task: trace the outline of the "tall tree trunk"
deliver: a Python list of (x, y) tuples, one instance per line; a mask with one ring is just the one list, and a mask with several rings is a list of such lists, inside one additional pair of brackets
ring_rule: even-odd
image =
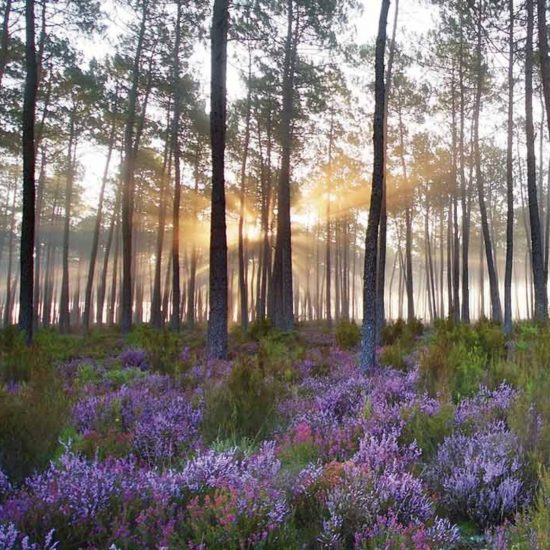
[(364, 269), (363, 318), (361, 364), (363, 371), (375, 366), (376, 332), (377, 259), (378, 233), (382, 203), (384, 184), (384, 165), (385, 149), (384, 128), (385, 96), (385, 63), (384, 59), (386, 42), (386, 29), (390, 0), (382, 0), (376, 45), (375, 62), (375, 103), (373, 140), (374, 152), (374, 164), (370, 206), (365, 245), (365, 265)]
[(76, 157), (75, 130), (76, 105), (71, 112), (69, 138), (67, 158), (68, 163), (67, 170), (65, 194), (64, 224), (62, 254), (62, 279), (61, 286), (59, 322), (61, 332), (64, 333), (68, 332), (70, 328), (69, 297), (69, 244), (70, 232), (71, 210), (74, 181), (74, 176)]
[(227, 280), (227, 245), (225, 203), (225, 148), (226, 126), (226, 81), (227, 59), (227, 37), (229, 21), (228, 0), (215, 0), (214, 6), (211, 35), (211, 104), (210, 120), (212, 153), (212, 182), (209, 283), (209, 311), (207, 348), (209, 357), (223, 359), (227, 356), (228, 295)]
[(535, 297), (535, 318), (539, 321), (544, 321), (548, 319), (547, 304), (547, 293), (544, 280), (542, 240), (537, 193), (536, 174), (535, 141), (533, 118), (533, 45), (534, 11), (533, 0), (527, 0), (527, 30), (525, 76), (526, 135), (527, 149), (527, 185), (531, 241), (533, 278)]
[(26, 72), (22, 123), (23, 121), (22, 138), (23, 164), (23, 195), (20, 264), (20, 295), (19, 328), (25, 333), (25, 337), (28, 344), (32, 343), (33, 331), (33, 290), (35, 219), (35, 163), (36, 159), (35, 144), (35, 122), (37, 87), (38, 80), (35, 38), (35, 0), (26, 0), (25, 11), (26, 36), (25, 41), (25, 60)]
[(117, 291), (119, 275), (119, 269), (118, 265), (119, 261), (119, 254), (121, 235), (121, 224), (118, 219), (118, 215), (117, 215), (115, 235), (115, 246), (113, 263), (111, 283), (109, 306), (107, 320), (108, 326), (114, 326), (115, 322), (117, 299)]
[(462, 301), (461, 319), (465, 323), (470, 323), (470, 301), (469, 278), (469, 253), (470, 231), (470, 223), (469, 194), (467, 188), (465, 173), (465, 161), (464, 146), (465, 138), (464, 134), (465, 118), (465, 95), (464, 72), (464, 45), (463, 22), (463, 13), (461, 9), (460, 14), (460, 43), (459, 80), (460, 104), (459, 141), (459, 165), (461, 192), (462, 222)]
[(508, 0), (509, 14), (508, 55), (508, 110), (507, 133), (507, 153), (506, 168), (507, 190), (507, 209), (506, 232), (506, 256), (505, 271), (504, 294), (504, 332), (511, 335), (512, 329), (512, 296), (511, 292), (512, 286), (513, 252), (514, 194), (513, 175), (513, 125), (514, 77), (513, 73), (514, 53), (514, 0)]
[(481, 5), (484, 1), (481, 0), (477, 26), (477, 44), (476, 48), (477, 66), (477, 76), (476, 95), (474, 111), (474, 136), (476, 172), (476, 176), (480, 211), (487, 266), (488, 270), (491, 301), (491, 314), (492, 320), (501, 323), (502, 321), (502, 311), (492, 245), (489, 228), (485, 198), (485, 194), (481, 164), (481, 156), (479, 138), (479, 122), (481, 106), (481, 100), (483, 80), (482, 53), (482, 14)]
[(121, 329), (123, 333), (128, 333), (131, 329), (132, 323), (132, 227), (134, 192), (134, 173), (135, 159), (134, 136), (135, 132), (137, 103), (140, 71), (140, 64), (142, 55), (149, 4), (149, 0), (143, 0), (142, 9), (142, 15), (138, 35), (135, 55), (132, 68), (132, 83), (128, 97), (128, 106), (124, 142), (124, 156), (122, 186), (122, 231), (123, 265), (121, 312)]
[[(387, 202), (386, 179), (384, 177), (384, 184), (380, 224), (377, 276), (377, 317), (376, 340), (378, 345), (382, 344), (383, 329), (385, 324), (385, 291), (386, 269), (387, 235)], [(386, 76), (386, 97), (384, 113), (384, 125), (385, 145), (387, 142), (388, 120), (389, 103), (391, 99), (392, 76), (399, 8), (399, 0), (396, 0), (395, 5), (392, 35), (391, 39)], [(386, 157), (384, 157), (384, 171), (386, 174)]]
[(41, 221), (44, 191), (46, 180), (46, 154), (43, 146), (42, 148), (40, 173), (39, 172), (35, 214), (35, 240), (36, 244), (35, 248), (34, 269), (34, 282), (33, 305), (33, 325), (35, 330), (38, 330), (39, 320), (39, 310), (41, 294), (41, 287), (40, 283), (41, 271), (41, 250), (42, 246), (41, 229)]
[(14, 290), (12, 287), (12, 273), (13, 243), (15, 232), (15, 223), (16, 219), (15, 214), (17, 193), (14, 187), (13, 192), (12, 208), (11, 211), (9, 229), (8, 252), (8, 266), (6, 280), (6, 300), (4, 306), (4, 326), (11, 324), (12, 307)]
[(172, 305), (171, 328), (175, 331), (179, 331), (181, 322), (181, 315), (180, 311), (181, 301), (180, 274), (180, 253), (179, 249), (180, 235), (181, 174), (181, 152), (179, 132), (180, 132), (181, 102), (180, 64), (179, 53), (181, 37), (182, 1), (177, 0), (177, 12), (175, 45), (173, 55), (174, 63), (173, 67), (174, 73), (173, 91), (174, 95), (174, 103), (172, 145), (174, 160), (175, 185), (173, 209), (172, 267)]
[[(406, 223), (405, 250), (406, 270), (405, 279), (405, 283), (407, 298), (407, 318), (409, 322), (413, 321), (415, 317), (413, 276), (412, 255), (412, 195), (407, 198), (407, 204), (405, 210)], [(401, 103), (400, 101), (398, 107), (399, 129), (400, 157), (404, 184), (407, 192), (412, 193), (408, 188), (408, 181), (407, 168), (404, 153), (404, 133), (401, 108)], [(401, 319), (402, 312), (398, 315)]]
[(452, 176), (453, 186), (452, 195), (453, 225), (453, 286), (453, 318), (455, 322), (460, 321), (461, 314), (460, 305), (460, 246), (458, 224), (458, 197), (457, 156), (457, 135), (456, 112), (455, 89), (455, 78), (453, 69), (452, 98), (452, 154), (453, 158), (452, 165)]
[(251, 103), (252, 89), (252, 52), (249, 44), (248, 59), (248, 69), (247, 94), (245, 120), (245, 129), (240, 179), (239, 210), (238, 233), (238, 266), (241, 328), (245, 331), (248, 329), (248, 266), (245, 260), (246, 251), (245, 246), (244, 223), (246, 188), (247, 166), (250, 138)]
[(548, 36), (546, 12), (548, 2), (545, 0), (537, 0), (538, 16), (538, 38), (542, 80), (542, 84), (547, 120), (548, 130), (550, 133), (550, 62), (548, 40)]
[(161, 281), (162, 259), (167, 208), (166, 189), (167, 180), (170, 174), (170, 170), (169, 163), (171, 135), (170, 134), (170, 115), (168, 112), (167, 119), (166, 137), (163, 160), (163, 165), (160, 185), (159, 210), (155, 257), (154, 279), (153, 284), (151, 306), (151, 325), (158, 330), (162, 327), (161, 296)]
[(115, 226), (119, 216), (120, 202), (120, 189), (117, 189), (115, 202), (110, 223), (104, 252), (102, 272), (98, 287), (96, 313), (96, 323), (100, 326), (103, 322), (104, 308), (107, 284), (107, 276), (110, 252), (112, 245)]
[[(189, 328), (193, 328), (195, 323), (196, 315), (195, 306), (196, 308), (196, 277), (199, 251), (196, 243), (193, 242), (190, 257), (189, 273), (187, 293), (187, 323)], [(195, 171), (195, 184), (193, 198), (193, 221), (196, 225), (198, 223), (197, 214), (198, 186), (198, 151), (197, 151)]]
[(9, 31), (10, 19), (12, 7), (12, 0), (6, 0), (3, 19), (2, 24), (2, 38), (0, 44), (0, 90), (1, 88), (4, 75), (7, 64), (8, 56), (8, 50), (10, 38)]
[(294, 27), (294, 0), (287, 0), (287, 31), (283, 72), (282, 95), (282, 107), (280, 133), (281, 137), (281, 161), (278, 193), (277, 216), (277, 231), (270, 300), (272, 321), (275, 327), (282, 330), (292, 330), (294, 325), (293, 313), (292, 258), (290, 208), (290, 161), (292, 146), (292, 121), (293, 117), (295, 68), (297, 55), (297, 37), (299, 28), (298, 21)]
[(331, 288), (332, 284), (331, 277), (332, 272), (331, 257), (331, 246), (332, 242), (331, 227), (331, 211), (332, 177), (333, 136), (334, 130), (334, 109), (331, 105), (330, 118), (330, 124), (328, 150), (327, 186), (326, 211), (326, 247), (325, 264), (326, 278), (325, 276), (326, 290), (325, 294), (326, 302), (326, 317), (329, 328), (332, 324), (332, 303)]
[(95, 224), (90, 255), (89, 266), (85, 294), (85, 300), (83, 318), (83, 331), (88, 332), (89, 328), (91, 312), (92, 293), (95, 269), (99, 242), (99, 237), (103, 216), (103, 206), (105, 190), (116, 135), (116, 125), (115, 118), (113, 118), (110, 133), (107, 157), (104, 170), (100, 192)]

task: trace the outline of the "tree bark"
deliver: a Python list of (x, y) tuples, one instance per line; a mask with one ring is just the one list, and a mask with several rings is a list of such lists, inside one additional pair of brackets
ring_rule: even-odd
[(182, 1), (177, 0), (177, 12), (175, 45), (173, 54), (174, 62), (173, 68), (174, 72), (174, 80), (173, 85), (174, 103), (172, 145), (174, 160), (175, 184), (173, 210), (172, 266), (172, 305), (171, 328), (175, 331), (179, 331), (181, 322), (180, 305), (181, 298), (180, 277), (180, 253), (179, 249), (180, 233), (181, 176), (181, 150), (179, 134), (180, 128), (181, 109), (180, 76), (180, 67), (179, 52), (181, 41)]
[[(379, 245), (377, 275), (377, 319), (376, 340), (378, 345), (382, 344), (383, 329), (385, 324), (385, 290), (386, 268), (387, 230), (387, 203), (386, 178), (384, 178), (384, 184), (380, 225)], [(391, 96), (392, 77), (398, 17), (399, 11), (399, 0), (396, 0), (395, 6), (392, 35), (388, 60), (386, 79), (386, 95), (387, 99), (385, 103), (384, 118), (384, 125), (385, 143), (387, 143), (387, 139), (389, 103)], [(384, 172), (386, 173), (388, 167), (384, 166)]]
[(246, 253), (245, 246), (244, 223), (247, 168), (247, 164), (250, 140), (251, 99), (252, 95), (252, 55), (249, 44), (248, 74), (246, 107), (245, 120), (245, 128), (240, 179), (239, 210), (238, 233), (238, 265), (240, 308), (240, 317), (241, 327), (245, 332), (248, 328), (248, 267), (245, 258)]
[(10, 19), (12, 7), (12, 0), (6, 0), (6, 2), (2, 24), (2, 39), (0, 43), (0, 90), (1, 88), (4, 75), (7, 64), (8, 58), (8, 50), (10, 38), (9, 31)]
[(377, 258), (378, 236), (384, 185), (384, 166), (385, 150), (384, 128), (385, 96), (385, 63), (386, 29), (390, 0), (382, 0), (376, 45), (375, 62), (375, 102), (373, 144), (374, 148), (374, 164), (370, 206), (365, 245), (365, 256), (363, 302), (363, 316), (361, 366), (364, 371), (374, 367), (375, 363), (376, 337), (376, 305), (377, 283)]
[(69, 139), (67, 157), (68, 164), (67, 169), (65, 196), (64, 227), (62, 253), (62, 276), (60, 300), (59, 321), (60, 331), (64, 333), (68, 332), (70, 328), (69, 297), (69, 249), (70, 227), (72, 197), (74, 180), (74, 167), (76, 160), (75, 129), (76, 106), (74, 106), (71, 113)]
[(128, 107), (125, 131), (124, 146), (125, 157), (124, 155), (122, 186), (122, 227), (123, 261), (122, 293), (121, 308), (121, 329), (124, 334), (129, 332), (132, 327), (132, 227), (134, 192), (134, 177), (135, 155), (134, 140), (138, 91), (140, 71), (140, 65), (144, 42), (146, 23), (148, 14), (149, 0), (143, 0), (142, 9), (142, 15), (132, 70), (132, 83), (128, 97)]
[(225, 210), (225, 149), (226, 127), (226, 81), (227, 59), (227, 37), (229, 21), (228, 0), (215, 0), (212, 23), (211, 38), (211, 105), (210, 120), (212, 155), (212, 181), (209, 284), (209, 309), (207, 351), (209, 357), (223, 359), (227, 356), (228, 294), (226, 215)]
[(511, 292), (512, 282), (513, 254), (514, 193), (513, 176), (513, 124), (514, 78), (513, 73), (514, 51), (514, 0), (508, 0), (509, 14), (508, 55), (508, 110), (507, 133), (507, 157), (506, 164), (507, 198), (506, 241), (505, 277), (504, 288), (504, 332), (511, 335), (512, 329), (512, 296)]
[(483, 78), (482, 59), (482, 13), (478, 13), (476, 54), (477, 60), (477, 78), (476, 95), (474, 111), (474, 138), (477, 187), (482, 226), (484, 246), (488, 271), (491, 302), (491, 314), (492, 320), (501, 323), (502, 321), (502, 311), (493, 253), (493, 249), (488, 222), (484, 191), (483, 177), (481, 167), (481, 156), (479, 138), (479, 124)]
[(280, 133), (281, 137), (281, 161), (278, 194), (277, 215), (277, 231), (271, 289), (270, 307), (273, 325), (280, 330), (292, 330), (294, 325), (293, 313), (292, 260), (290, 209), (290, 161), (292, 146), (292, 122), (294, 106), (294, 91), (295, 69), (297, 53), (297, 42), (298, 22), (294, 27), (294, 0), (287, 0), (287, 29), (282, 89), (282, 107)]
[(23, 155), (23, 193), (20, 268), (20, 299), (19, 328), (25, 333), (26, 343), (31, 344), (33, 335), (33, 290), (35, 219), (35, 164), (36, 160), (35, 143), (35, 122), (37, 87), (38, 80), (35, 38), (35, 0), (26, 0), (25, 9), (26, 34), (25, 41), (25, 60), (26, 72), (23, 111), (22, 147)]
[(533, 279), (535, 298), (535, 318), (539, 321), (546, 321), (548, 317), (547, 306), (547, 293), (544, 280), (542, 238), (538, 204), (536, 178), (535, 140), (533, 120), (533, 46), (534, 12), (533, 0), (527, 0), (527, 28), (525, 78), (526, 137), (527, 151), (527, 184), (531, 242)]
[(550, 133), (550, 62), (548, 42), (547, 20), (546, 16), (547, 2), (546, 0), (537, 0), (538, 16), (538, 38), (542, 80), (542, 85), (545, 105), (548, 129)]
[(108, 150), (101, 186), (94, 230), (90, 255), (89, 266), (85, 294), (85, 302), (82, 322), (84, 331), (88, 332), (89, 328), (91, 312), (92, 293), (94, 277), (99, 241), (99, 237), (103, 216), (103, 206), (105, 190), (116, 134), (116, 123), (114, 115), (110, 131)]

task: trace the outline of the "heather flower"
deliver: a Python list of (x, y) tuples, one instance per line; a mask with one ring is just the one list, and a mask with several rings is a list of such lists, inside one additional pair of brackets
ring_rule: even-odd
[(180, 353), (178, 357), (181, 362), (188, 362), (191, 358), (191, 352), (189, 346), (185, 346)]
[(482, 526), (496, 525), (529, 502), (531, 496), (524, 480), (524, 465), (517, 437), (507, 430), (503, 422), (499, 421), (488, 426), (485, 430), (469, 435), (461, 432), (457, 432), (446, 438), (441, 445), (429, 472), (429, 477), (441, 494), (441, 501), (451, 513), (459, 517), (468, 517)]
[(188, 506), (188, 511), (191, 517), (188, 527), (193, 541), (209, 541), (208, 546), (232, 545), (238, 541), (246, 546), (263, 541), (287, 519), (288, 508), (284, 492), (274, 484), (280, 470), (280, 463), (275, 455), (275, 443), (267, 442), (262, 445), (257, 453), (244, 458), (235, 450), (218, 453), (210, 450), (190, 461), (183, 470), (180, 479), (181, 485), (195, 494)]
[(188, 451), (193, 450), (199, 445), (199, 427), (201, 419), (201, 409), (191, 405), (183, 394), (174, 389), (170, 389), (164, 377), (151, 377), (153, 382), (152, 387), (145, 383), (139, 383), (100, 395), (91, 395), (78, 402), (73, 409), (73, 415), (77, 429), (85, 435), (113, 430), (130, 435), (132, 451), (139, 457), (151, 464), (158, 462), (166, 464), (183, 459)]
[(123, 368), (138, 368), (141, 370), (148, 370), (150, 367), (146, 352), (142, 349), (136, 348), (125, 348), (120, 354), (118, 358), (121, 363)]
[(356, 533), (354, 537), (354, 548), (382, 548), (386, 549), (393, 548), (414, 548), (420, 550), (435, 548), (451, 548), (460, 541), (459, 529), (445, 518), (437, 518), (426, 524), (412, 523), (406, 526), (401, 525), (393, 514), (377, 518), (373, 526), (361, 532)]
[(11, 492), (12, 488), (11, 484), (6, 474), (0, 469), (0, 502)]
[[(148, 546), (148, 537), (158, 541), (173, 522), (175, 510), (172, 504), (181, 494), (179, 475), (169, 472), (161, 474), (152, 470), (140, 469), (133, 460), (88, 461), (78, 455), (66, 454), (44, 472), (28, 479), (22, 488), (11, 496), (0, 509), (0, 520), (13, 523), (37, 539), (44, 538), (53, 526), (62, 538), (62, 544), (69, 547), (81, 545), (79, 541), (86, 540), (90, 544), (103, 547), (118, 539), (134, 540), (129, 546), (138, 547)], [(139, 525), (148, 523), (148, 532), (141, 532)]]
[(30, 543), (28, 536), (25, 535), (20, 532), (13, 523), (8, 523), (6, 524), (0, 524), (0, 548), (3, 550), (55, 550), (58, 546), (59, 542), (54, 542), (54, 530), (49, 531), (46, 536), (43, 544)]
[(319, 539), (322, 544), (330, 546), (337, 543), (346, 546), (351, 545), (357, 533), (368, 533), (384, 518), (393, 518), (402, 528), (412, 524), (422, 524), (433, 518), (433, 507), (425, 492), (421, 481), (407, 472), (393, 472), (377, 474), (364, 465), (358, 465), (350, 462), (329, 466), (325, 473), (307, 490), (317, 492), (317, 499), (323, 510), (322, 532)]
[(407, 446), (401, 446), (398, 442), (398, 433), (396, 431), (375, 435), (369, 435), (364, 437), (360, 442), (359, 450), (353, 458), (354, 462), (369, 468), (371, 470), (380, 474), (387, 472), (403, 472), (420, 458), (421, 452), (418, 448), (415, 443)]
[(470, 398), (463, 399), (457, 407), (455, 415), (455, 421), (457, 425), (463, 427), (467, 424), (474, 427), (479, 427), (485, 424), (499, 420), (504, 420), (509, 410), (518, 394), (516, 390), (504, 383), (496, 389), (492, 391), (481, 385), (478, 393)]

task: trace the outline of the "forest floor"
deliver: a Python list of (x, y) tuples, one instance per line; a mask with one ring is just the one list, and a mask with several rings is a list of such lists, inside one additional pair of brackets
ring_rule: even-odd
[(321, 326), (301, 326), (296, 333), (278, 333), (259, 323), (246, 332), (233, 330), (229, 361), (206, 361), (203, 330), (184, 331), (179, 335), (138, 326), (125, 340), (115, 331), (96, 329), (87, 338), (41, 331), (33, 348), (25, 348), (14, 329), (0, 332), (0, 549), (107, 548), (419, 548), (550, 548), (550, 353), (550, 329), (520, 322), (507, 342), (499, 327), (483, 322), (472, 327), (440, 322), (426, 331), (421, 324), (396, 322), (386, 326), (377, 369), (364, 373), (358, 367), (359, 329), (352, 323), (339, 323), (333, 331)]

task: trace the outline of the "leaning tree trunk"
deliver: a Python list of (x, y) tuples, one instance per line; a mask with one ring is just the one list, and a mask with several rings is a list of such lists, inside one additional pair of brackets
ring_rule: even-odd
[(224, 359), (227, 355), (228, 337), (227, 333), (228, 315), (227, 239), (226, 230), (225, 197), (225, 149), (226, 127), (226, 81), (227, 59), (227, 38), (229, 19), (228, 0), (215, 0), (214, 5), (211, 34), (211, 102), (210, 123), (212, 154), (212, 180), (209, 283), (209, 310), (207, 348), (209, 357)]
[(383, 0), (380, 14), (375, 57), (375, 103), (373, 140), (374, 152), (374, 163), (371, 196), (365, 246), (364, 288), (363, 297), (363, 316), (361, 366), (364, 371), (375, 366), (376, 334), (376, 310), (378, 233), (382, 203), (384, 184), (384, 146), (385, 74), (385, 64), (384, 60), (386, 41), (386, 29), (390, 0)]
[[(387, 228), (387, 201), (386, 182), (384, 178), (384, 184), (380, 224), (379, 251), (377, 271), (377, 330), (376, 339), (378, 344), (382, 345), (382, 338), (385, 321), (385, 290), (386, 268)], [(393, 65), (399, 8), (399, 0), (396, 0), (392, 34), (388, 62), (386, 80), (386, 95), (387, 99), (385, 103), (384, 118), (384, 129), (385, 139), (387, 143), (388, 111), (389, 101), (391, 97), (391, 92)], [(386, 172), (386, 165), (383, 170)]]
[(533, 278), (535, 298), (535, 318), (540, 321), (544, 321), (548, 318), (547, 307), (547, 293), (544, 280), (542, 240), (537, 194), (536, 179), (535, 138), (533, 120), (533, 104), (532, 100), (533, 90), (533, 39), (534, 17), (533, 0), (527, 0), (527, 28), (525, 78), (526, 135), (527, 155), (527, 186), (531, 241)]

